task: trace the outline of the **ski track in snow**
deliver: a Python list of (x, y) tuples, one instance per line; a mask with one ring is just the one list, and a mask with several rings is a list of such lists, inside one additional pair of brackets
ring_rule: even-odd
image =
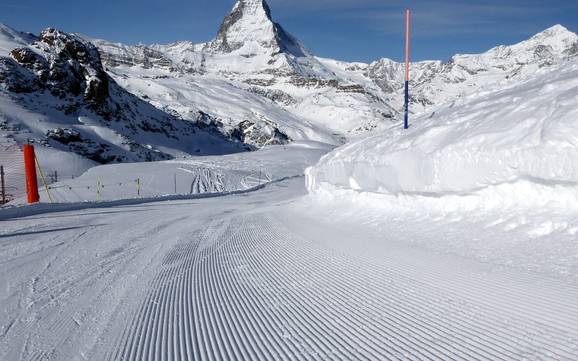
[[(266, 215), (257, 215), (213, 223), (205, 232), (178, 246), (165, 257), (163, 268), (151, 286), (151, 291), (110, 360), (198, 360), (255, 359), (270, 360), (293, 359), (357, 359), (372, 360), (412, 358), (419, 359), (503, 359), (525, 358), (576, 359), (578, 350), (570, 344), (570, 335), (576, 331), (576, 314), (569, 318), (576, 304), (553, 303), (542, 299), (524, 306), (507, 296), (499, 299), (505, 303), (497, 314), (489, 305), (444, 291), (443, 288), (407, 278), (383, 265), (377, 265), (318, 246), (315, 242), (295, 236), (278, 221)], [(507, 312), (523, 306), (533, 314), (532, 318), (518, 317), (519, 312)], [(551, 311), (544, 312), (543, 305)]]
[[(553, 279), (506, 268), (486, 272), (489, 266), (468, 259), (469, 265), (448, 263), (445, 256), (429, 253), (425, 258), (408, 248), (376, 249), (373, 255), (355, 252), (350, 233), (333, 242), (337, 232), (314, 220), (300, 219), (282, 205), (302, 190), (301, 179), (292, 179), (252, 194), (202, 200), (161, 202), (147, 205), (110, 208), (98, 215), (93, 208), (73, 215), (57, 214), (7, 222), (16, 236), (0, 239), (0, 270), (24, 269), (27, 262), (37, 262), (19, 311), (7, 325), (0, 327), (0, 355), (11, 355), (12, 341), (26, 339), (17, 353), (24, 360), (90, 359), (103, 360), (414, 360), (506, 360), (519, 359), (578, 360), (578, 290), (574, 284), (562, 284)], [(70, 229), (44, 235), (38, 239), (24, 234), (71, 223)], [(114, 309), (108, 317), (91, 312), (92, 308)], [(114, 240), (101, 245), (96, 240), (114, 236)], [(131, 231), (121, 226), (132, 221)], [(23, 255), (11, 260), (9, 254)], [(93, 259), (90, 250), (98, 251)]]

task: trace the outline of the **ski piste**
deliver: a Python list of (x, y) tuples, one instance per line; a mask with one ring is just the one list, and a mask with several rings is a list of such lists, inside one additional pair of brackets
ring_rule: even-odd
[[(0, 206), (0, 361), (80, 360), (209, 360), (578, 360), (578, 109), (578, 35), (558, 24), (514, 45), (499, 46), (481, 54), (454, 55), (451, 60), (410, 62), (410, 13), (406, 12), (406, 63), (383, 59), (368, 63), (353, 63), (317, 57), (275, 21), (265, 0), (239, 0), (224, 21), (215, 38), (199, 45), (191, 42), (131, 46), (48, 29), (35, 36), (0, 25), (0, 165), (5, 174), (8, 204)], [(25, 168), (39, 170), (41, 189), (30, 189), (37, 177), (29, 173), (27, 200)], [(29, 142), (37, 152), (24, 160), (22, 145)], [(119, 105), (118, 119), (105, 120), (111, 105)], [(69, 93), (68, 85), (90, 86), (89, 92)], [(98, 91), (108, 81), (110, 94)], [(47, 83), (49, 72), (59, 75)], [(414, 19), (421, 22), (416, 4)], [(50, 91), (64, 92), (61, 99)]]

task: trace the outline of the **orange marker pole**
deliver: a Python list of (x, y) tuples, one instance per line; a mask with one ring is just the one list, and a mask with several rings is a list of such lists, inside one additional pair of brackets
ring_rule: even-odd
[(410, 18), (411, 14), (410, 9), (406, 9), (406, 41), (405, 64), (405, 102), (404, 125), (404, 130), (409, 128), (409, 79), (410, 55)]
[(40, 198), (38, 190), (35, 155), (34, 147), (30, 144), (26, 144), (23, 148), (24, 157), (25, 165), (25, 171), (27, 198), (28, 203), (30, 204), (39, 202)]

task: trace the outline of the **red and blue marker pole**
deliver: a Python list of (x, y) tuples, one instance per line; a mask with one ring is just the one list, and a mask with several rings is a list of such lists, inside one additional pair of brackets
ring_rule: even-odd
[(410, 55), (410, 16), (411, 14), (410, 9), (406, 9), (406, 43), (405, 66), (405, 104), (404, 125), (404, 129), (409, 129), (409, 77)]

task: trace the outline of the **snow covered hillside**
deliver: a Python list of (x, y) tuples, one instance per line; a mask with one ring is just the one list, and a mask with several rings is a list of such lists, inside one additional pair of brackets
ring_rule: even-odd
[(219, 154), (236, 152), (248, 149), (244, 144), (219, 132), (217, 126), (186, 121), (160, 110), (123, 89), (103, 70), (98, 51), (94, 46), (75, 36), (52, 29), (45, 30), (37, 37), (9, 31), (4, 26), (2, 33), (2, 49), (18, 46), (0, 58), (0, 143), (14, 143), (21, 144), (31, 141), (39, 144), (38, 151), (44, 159), (52, 159), (72, 153), (82, 157), (72, 165), (62, 161), (58, 164), (50, 162), (43, 164), (47, 170), (58, 169), (63, 173), (74, 174), (98, 163), (163, 160), (182, 155), (195, 154)]
[[(320, 157), (332, 149), (327, 144), (312, 142), (295, 142), (288, 145), (268, 146), (254, 152), (244, 152), (228, 155), (180, 158), (168, 161), (141, 163), (110, 164), (93, 167), (81, 176), (73, 179), (65, 179), (50, 185), (49, 190), (54, 202), (61, 203), (95, 201), (110, 201), (115, 200), (205, 194), (219, 195), (225, 193), (252, 190), (269, 183), (292, 177), (301, 177), (308, 166), (318, 161)], [(49, 203), (49, 199), (44, 188), (40, 188), (41, 202)], [(26, 199), (18, 199), (9, 205), (24, 204)]]
[[(164, 45), (126, 45), (48, 29), (38, 36), (17, 31), (2, 25), (0, 31), (0, 142), (21, 144), (29, 139), (36, 142), (45, 159), (67, 158), (66, 168), (49, 161), (45, 169), (76, 175), (96, 164), (170, 159), (184, 155), (224, 154), (276, 144), (311, 140), (337, 145), (395, 126), (398, 122), (402, 101), (402, 64), (386, 58), (369, 64), (344, 62), (316, 57), (299, 41), (274, 20), (271, 10), (265, 0), (239, 0), (224, 20), (214, 39), (200, 45), (185, 41)], [(557, 25), (519, 44), (497, 47), (483, 54), (454, 56), (449, 62), (427, 61), (412, 64), (412, 111), (417, 115), (482, 90), (514, 86), (539, 70), (557, 66), (578, 53), (578, 36), (561, 26)]]
[(442, 207), (451, 207), (456, 201), (462, 206), (494, 208), (506, 205), (547, 206), (554, 205), (576, 209), (578, 204), (578, 77), (578, 58), (574, 57), (555, 67), (539, 69), (508, 86), (503, 84), (497, 89), (479, 92), (462, 98), (451, 104), (435, 108), (412, 121), (412, 126), (407, 132), (399, 127), (343, 147), (324, 157), (319, 164), (308, 170), (308, 186), (311, 191), (319, 192), (333, 187), (386, 194), (394, 202), (416, 199)]
[[(496, 268), (502, 267), (564, 279), (574, 285), (578, 279), (578, 244), (575, 239), (578, 232), (578, 70), (578, 58), (574, 57), (555, 66), (537, 69), (534, 74), (521, 75), (518, 80), (464, 96), (452, 103), (431, 108), (428, 112), (412, 119), (410, 130), (405, 131), (400, 126), (339, 148), (323, 157), (318, 164), (307, 170), (307, 185), (311, 195), (297, 207), (306, 210), (304, 217), (323, 214), (326, 222), (339, 224), (355, 233), (374, 232), (384, 239), (385, 244), (397, 243), (465, 259), (473, 259)], [(352, 246), (362, 249), (371, 248), (361, 241)]]

